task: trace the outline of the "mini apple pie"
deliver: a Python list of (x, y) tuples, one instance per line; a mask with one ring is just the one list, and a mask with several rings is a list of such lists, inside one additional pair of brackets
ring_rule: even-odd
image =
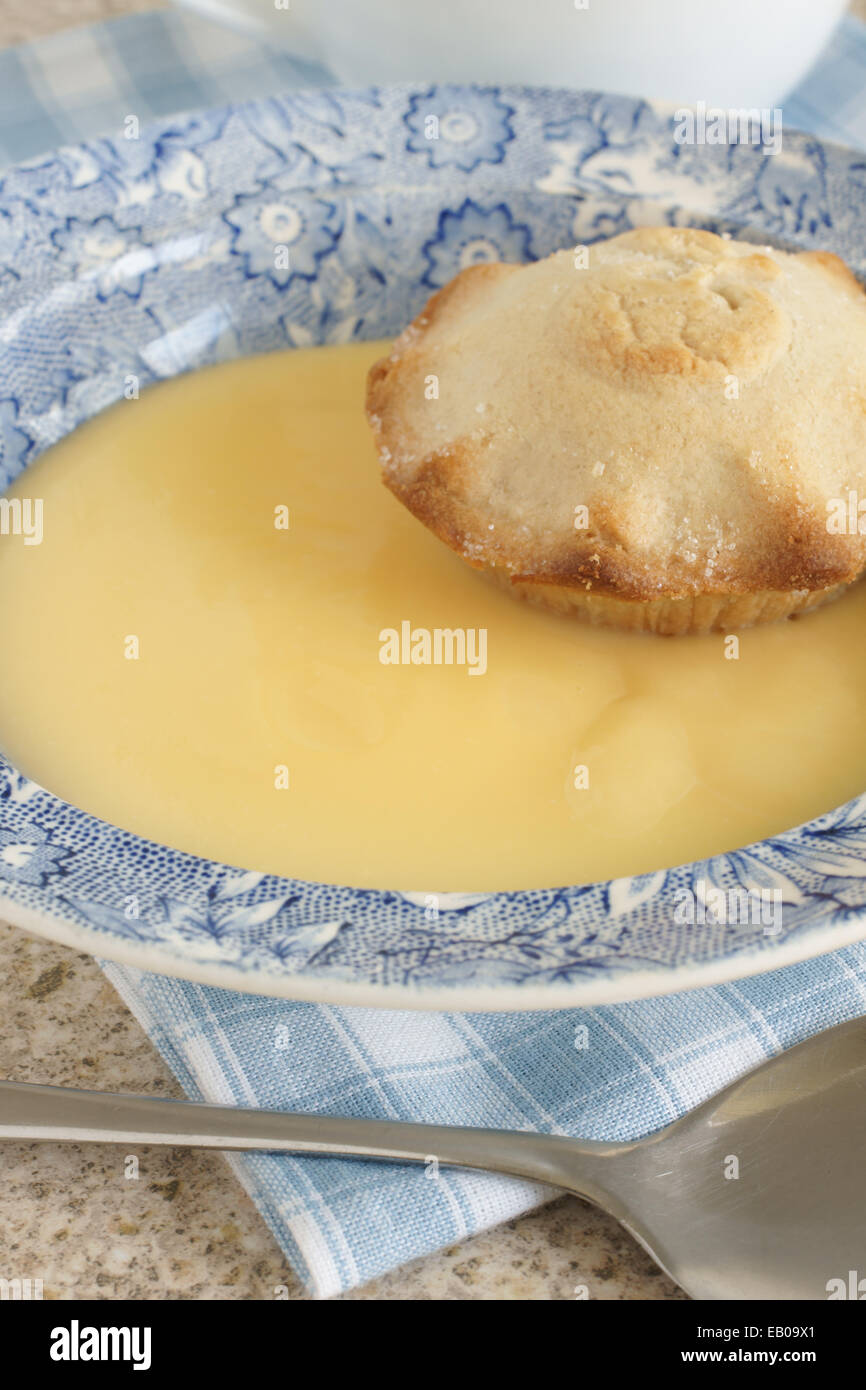
[(809, 609), (837, 595), (866, 568), (866, 449), (866, 296), (842, 260), (823, 251), (792, 254), (691, 229), (645, 228), (524, 266), (495, 263), (468, 267), (436, 294), (369, 375), (367, 405), (387, 485), (413, 514), (473, 566), (503, 581), (513, 593), (592, 621), (668, 634), (751, 625)]

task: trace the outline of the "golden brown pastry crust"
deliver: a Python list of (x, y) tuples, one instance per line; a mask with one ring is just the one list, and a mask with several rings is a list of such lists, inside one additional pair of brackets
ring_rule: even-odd
[(844, 263), (826, 251), (791, 254), (724, 239), (704, 231), (664, 227), (638, 230), (591, 247), (589, 268), (578, 269), (569, 250), (530, 266), (487, 264), (468, 268), (437, 293), (368, 377), (367, 407), (388, 487), (420, 520), (472, 565), (506, 582), (514, 593), (597, 622), (669, 633), (748, 625), (805, 610), (841, 592), (866, 566), (866, 535), (828, 532), (828, 503), (853, 491), (866, 498), (866, 296)]

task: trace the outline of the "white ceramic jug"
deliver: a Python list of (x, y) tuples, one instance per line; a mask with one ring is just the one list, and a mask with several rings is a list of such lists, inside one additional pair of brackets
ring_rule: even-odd
[(289, 50), (325, 63), (344, 85), (356, 86), (413, 80), (525, 84), (594, 89), (723, 107), (773, 107), (796, 84), (818, 54), (846, 6), (843, 0), (642, 0), (178, 0), (201, 13), (280, 43)]

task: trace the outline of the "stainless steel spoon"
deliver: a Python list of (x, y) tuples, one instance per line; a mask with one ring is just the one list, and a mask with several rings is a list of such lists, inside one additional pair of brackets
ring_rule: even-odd
[(539, 1134), (264, 1111), (0, 1081), (0, 1138), (61, 1140), (313, 1153), (452, 1165), (519, 1176), (562, 1187), (611, 1212), (686, 1291), (698, 1299), (818, 1299), (866, 1296), (866, 1018), (830, 1029), (769, 1060), (669, 1126), (638, 1142), (605, 1144)]

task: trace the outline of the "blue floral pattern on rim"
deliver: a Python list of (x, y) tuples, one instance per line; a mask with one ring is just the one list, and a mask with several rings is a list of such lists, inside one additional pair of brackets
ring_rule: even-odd
[(495, 90), (441, 85), (411, 96), (404, 120), (410, 132), (407, 149), (425, 155), (431, 167), (451, 165), (468, 173), (482, 163), (499, 163), (505, 158), (505, 145), (514, 138), (510, 120), (512, 109)]
[[(521, 261), (642, 224), (700, 225), (756, 241), (834, 249), (861, 272), (866, 268), (864, 160), (859, 154), (786, 132), (784, 152), (771, 158), (752, 146), (688, 148), (674, 141), (672, 112), (649, 103), (591, 93), (455, 87), (401, 87), (369, 92), (309, 92), (183, 117), (143, 130), (138, 141), (100, 140), (18, 166), (0, 176), (0, 487), (9, 483), (45, 448), (121, 396), (130, 373), (143, 385), (249, 351), (393, 335), (462, 265), (496, 257)], [(711, 860), (610, 882), (515, 893), (440, 894), (434, 921), (427, 896), (288, 880), (207, 861), (141, 839), (69, 806), (0, 759), (0, 909), (12, 920), (94, 952), (153, 969), (265, 993), (401, 1006), (535, 1008), (630, 997), (742, 975), (834, 948), (866, 934), (866, 796), (779, 836)], [(679, 924), (675, 909), (684, 889), (700, 897), (708, 887), (775, 891), (784, 905), (782, 929), (772, 936), (754, 923)]]
[(429, 265), (423, 281), (430, 286), (438, 288), (445, 284), (459, 271), (473, 265), (501, 261), (519, 262), (533, 259), (531, 243), (531, 228), (524, 222), (516, 222), (505, 202), (486, 209), (468, 197), (456, 210), (445, 208), (439, 217), (435, 236), (426, 241), (422, 249)]

